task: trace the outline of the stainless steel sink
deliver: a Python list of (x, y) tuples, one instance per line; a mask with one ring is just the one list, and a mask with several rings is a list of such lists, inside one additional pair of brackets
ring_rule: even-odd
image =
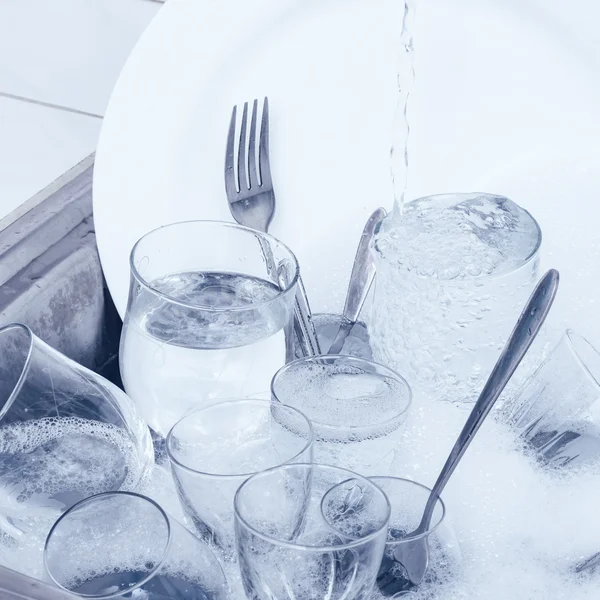
[[(42, 339), (71, 358), (120, 385), (118, 369), (118, 349), (121, 321), (105, 286), (96, 245), (92, 212), (92, 177), (94, 156), (90, 156), (6, 218), (0, 221), (0, 327), (12, 322), (24, 322)], [(5, 600), (66, 600), (74, 596), (0, 566), (0, 599)]]
[(0, 566), (0, 597), (3, 600), (74, 600), (78, 597), (54, 587), (48, 585), (41, 582)]

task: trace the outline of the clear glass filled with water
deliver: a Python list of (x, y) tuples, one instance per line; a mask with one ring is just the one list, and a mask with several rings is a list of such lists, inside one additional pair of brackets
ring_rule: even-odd
[(151, 499), (134, 493), (115, 492), (96, 495), (75, 505), (56, 522), (47, 538), (44, 553), (46, 571), (51, 580), (60, 587), (82, 597), (99, 599), (128, 598), (143, 600), (224, 600), (230, 596), (223, 570), (209, 549)]
[(299, 269), (293, 253), (284, 245), (269, 235), (234, 224), (211, 221), (193, 221), (169, 225), (150, 232), (138, 241), (131, 254), (131, 282), (128, 306), (121, 340), (120, 367), (124, 386), (153, 430), (164, 437), (177, 421), (192, 410), (206, 405), (218, 398), (242, 397), (267, 391), (273, 373), (293, 356), (293, 305)]
[(369, 327), (374, 358), (405, 375), (417, 396), (460, 402), (474, 401), (498, 356), (537, 280), (541, 231), (536, 221), (529, 213), (507, 198), (489, 194), (446, 194), (422, 198), (406, 204), (401, 214), (384, 219), (375, 238), (373, 250), (377, 267), (377, 275)]

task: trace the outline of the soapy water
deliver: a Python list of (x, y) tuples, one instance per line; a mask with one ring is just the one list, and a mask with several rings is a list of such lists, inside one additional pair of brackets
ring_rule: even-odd
[[(435, 568), (429, 569), (426, 573), (417, 590), (410, 580), (404, 567), (394, 559), (394, 545), (386, 546), (384, 557), (377, 575), (376, 584), (372, 596), (373, 600), (379, 600), (385, 598), (396, 598), (406, 596), (410, 597), (418, 593), (419, 597), (429, 598), (432, 593), (437, 594), (442, 589), (446, 589), (452, 585), (451, 575), (455, 570), (455, 563), (450, 552), (439, 543), (437, 539), (430, 539), (428, 544), (430, 564), (434, 564)], [(402, 531), (398, 537), (404, 537), (407, 532)]]
[[(572, 566), (600, 549), (600, 522), (597, 518), (597, 500), (600, 496), (600, 464), (578, 469), (544, 470), (533, 457), (528, 456), (510, 428), (490, 417), (483, 426), (451, 479), (443, 496), (448, 509), (447, 519), (460, 543), (462, 563), (450, 562), (441, 570), (433, 563), (430, 581), (406, 596), (412, 600), (597, 600), (600, 587), (600, 573), (576, 574)], [(450, 403), (421, 404), (410, 412), (408, 426), (402, 438), (392, 474), (432, 485), (466, 417), (466, 412)], [(163, 463), (155, 468), (153, 475), (141, 492), (153, 498), (181, 523), (184, 519), (167, 465)], [(1, 562), (39, 578), (43, 573), (39, 559), (43, 543), (22, 548), (2, 548)], [(235, 564), (222, 562), (234, 594), (231, 598), (242, 598), (239, 570)], [(381, 598), (376, 591), (372, 598)]]
[(62, 512), (80, 500), (97, 493), (121, 489), (133, 489), (138, 483), (137, 453), (132, 441), (125, 431), (114, 425), (75, 417), (49, 418), (13, 423), (0, 427), (0, 564), (38, 578), (43, 578), (42, 556), (45, 537), (53, 523)]
[(369, 323), (370, 337), (374, 359), (406, 376), (414, 391), (426, 391), (429, 398), (471, 403), (500, 352), (537, 280), (540, 231), (532, 216), (507, 198), (485, 194), (447, 194), (420, 199), (407, 204), (401, 219), (394, 221), (379, 232), (374, 251), (378, 275)]
[[(165, 564), (161, 564), (161, 556), (164, 545), (164, 539), (148, 540), (148, 532), (143, 519), (138, 518), (139, 531), (136, 537), (134, 526), (131, 533), (132, 543), (121, 548), (94, 546), (93, 562), (72, 570), (60, 566), (60, 582), (62, 586), (76, 593), (84, 595), (105, 595), (137, 587), (124, 596), (146, 600), (211, 600), (222, 597), (220, 573), (208, 570), (212, 565), (202, 557), (195, 561), (192, 548), (187, 548), (189, 556), (173, 560), (167, 559)], [(139, 540), (155, 543), (150, 548), (143, 544), (136, 545)], [(207, 568), (206, 572), (198, 573), (200, 566)], [(147, 577), (153, 577), (148, 581), (142, 583)], [(84, 541), (83, 552), (87, 554)]]
[[(240, 564), (245, 587), (249, 598), (285, 600), (356, 600), (367, 598), (379, 565), (377, 557), (386, 533), (383, 528), (387, 514), (387, 504), (382, 493), (371, 485), (364, 490), (366, 519), (362, 518), (358, 524), (353, 513), (341, 514), (334, 531), (322, 512), (322, 496), (334, 485), (335, 492), (325, 507), (334, 510), (354, 488), (362, 488), (361, 482), (354, 480), (344, 481), (336, 485), (332, 478), (322, 480), (317, 473), (314, 478), (293, 482), (293, 491), (286, 489), (290, 511), (284, 510), (279, 514), (286, 515), (281, 523), (273, 525), (268, 517), (254, 520), (251, 524), (267, 535), (277, 532), (281, 539), (287, 539), (293, 528), (297, 533), (293, 539), (296, 546), (278, 545), (243, 527), (237, 529), (239, 545), (243, 550), (240, 554)], [(378, 536), (347, 546), (358, 527), (364, 535), (379, 532)], [(301, 529), (294, 527), (297, 516), (302, 516), (303, 523)]]
[(406, 412), (409, 402), (409, 392), (401, 380), (370, 373), (347, 364), (323, 365), (316, 363), (295, 363), (278, 381), (273, 389), (278, 400), (303, 412), (312, 421), (315, 438), (313, 446), (314, 460), (322, 464), (329, 464), (360, 471), (364, 475), (386, 474), (395, 456), (395, 450), (406, 421)]
[(136, 483), (135, 448), (126, 431), (114, 425), (75, 417), (49, 417), (40, 419), (10, 424), (0, 427), (0, 513), (23, 518), (44, 516), (52, 518), (78, 501), (94, 494), (109, 490), (126, 489)]
[(175, 523), (166, 519), (158, 509), (149, 503), (129, 502), (130, 496), (111, 496), (100, 502), (83, 504), (59, 523), (52, 533), (47, 546), (47, 563), (51, 577), (63, 587), (83, 595), (103, 596), (129, 591), (122, 596), (147, 600), (215, 600), (224, 598), (222, 573), (211, 554), (205, 549), (196, 545), (190, 535), (176, 528)]
[[(94, 564), (70, 573), (67, 578), (62, 572), (60, 582), (62, 586), (76, 593), (84, 595), (106, 595), (138, 586), (143, 580), (152, 575), (151, 581), (144, 583), (131, 593), (130, 597), (148, 600), (209, 600), (213, 598), (204, 581), (192, 575), (194, 568), (193, 562), (161, 566), (159, 559), (162, 546), (159, 542), (155, 548), (156, 552), (150, 552), (142, 546), (137, 556), (131, 552), (133, 548), (124, 548), (120, 551), (111, 546), (105, 553), (99, 546)], [(145, 532), (140, 530), (140, 538), (145, 538)], [(160, 568), (160, 572), (152, 573), (156, 568)]]
[[(600, 522), (597, 518), (597, 499), (600, 494), (600, 464), (578, 469), (546, 470), (523, 447), (514, 432), (507, 425), (490, 418), (483, 426), (442, 495), (447, 507), (447, 517), (459, 541), (462, 558), (460, 566), (453, 562), (441, 570), (432, 564), (433, 582), (409, 593), (408, 597), (415, 600), (504, 600), (557, 599), (581, 600), (597, 598), (600, 587), (600, 574), (575, 574), (574, 565), (600, 549)], [(466, 418), (466, 412), (449, 403), (422, 404), (411, 413), (394, 470), (395, 474), (432, 486)]]
[[(172, 573), (164, 572), (156, 575), (141, 588), (134, 590), (129, 597), (147, 600), (212, 600), (214, 597), (210, 590), (205, 588), (201, 582), (197, 582), (180, 573)], [(140, 580), (147, 571), (117, 570), (101, 576), (94, 577), (75, 586), (69, 586), (70, 591), (84, 595), (99, 595), (127, 589)]]
[[(355, 550), (344, 550), (324, 552), (303, 552), (275, 549), (276, 557), (272, 553), (254, 557), (243, 566), (245, 588), (248, 594), (239, 596), (259, 599), (268, 598), (274, 600), (344, 600), (360, 600), (368, 597), (372, 582), (371, 571), (365, 568), (366, 559)], [(315, 545), (336, 545), (341, 543), (341, 539), (331, 535), (327, 537), (321, 535), (313, 538)], [(260, 576), (262, 572), (270, 573), (265, 577)]]
[[(276, 388), (276, 394), (281, 401), (305, 413), (319, 431), (317, 435), (328, 436), (323, 427), (344, 430), (351, 427), (355, 428), (377, 426), (387, 422), (405, 410), (408, 404), (407, 392), (403, 382), (369, 373), (349, 365), (321, 365), (317, 363), (297, 363), (296, 368), (289, 368), (284, 378), (280, 378)], [(332, 438), (336, 435), (334, 431), (329, 431)]]

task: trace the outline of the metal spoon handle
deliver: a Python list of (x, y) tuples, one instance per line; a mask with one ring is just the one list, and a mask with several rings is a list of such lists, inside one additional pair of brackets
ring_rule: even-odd
[(350, 278), (341, 324), (337, 334), (327, 353), (336, 354), (340, 352), (352, 327), (357, 321), (376, 273), (375, 263), (370, 252), (370, 245), (376, 226), (387, 214), (386, 210), (382, 206), (372, 213), (364, 227), (356, 253)]
[(541, 328), (553, 303), (559, 284), (559, 272), (551, 268), (544, 276), (536, 287), (509, 338), (446, 462), (433, 488), (427, 503), (419, 529), (426, 532), (430, 524), (434, 508), (441, 493), (472, 440), (525, 355)]
[(575, 567), (575, 572), (580, 573), (590, 568), (597, 566), (600, 561), (600, 551), (592, 556), (585, 560), (579, 563)]
[(351, 274), (347, 296), (343, 314), (347, 319), (353, 322), (357, 320), (367, 295), (375, 273), (375, 264), (370, 252), (370, 245), (376, 226), (387, 214), (385, 209), (380, 207), (372, 213), (364, 227), (357, 250)]

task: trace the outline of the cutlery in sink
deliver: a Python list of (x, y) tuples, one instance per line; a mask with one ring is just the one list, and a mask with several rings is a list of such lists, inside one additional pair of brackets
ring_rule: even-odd
[[(275, 211), (275, 196), (270, 167), (269, 154), (269, 130), (268, 99), (265, 97), (260, 126), (257, 140), (258, 118), (258, 101), (254, 99), (249, 127), (248, 123), (248, 102), (244, 104), (242, 115), (237, 157), (235, 152), (237, 105), (233, 108), (227, 140), (225, 163), (225, 187), (231, 214), (237, 223), (266, 233)], [(306, 292), (301, 278), (299, 276), (295, 301), (295, 329), (304, 354), (308, 356), (321, 354)]]
[[(552, 269), (546, 273), (533, 292), (468, 418), (430, 494), (420, 523), (416, 530), (406, 535), (406, 543), (397, 546), (394, 555), (394, 560), (403, 566), (410, 584), (414, 586), (421, 584), (427, 570), (429, 561), (429, 550), (426, 537), (420, 535), (428, 530), (436, 503), (451, 476), (465, 452), (534, 340), (540, 330), (553, 303), (559, 285), (559, 273)], [(380, 587), (384, 578), (382, 573), (377, 581)]]
[(596, 570), (600, 564), (600, 552), (597, 553), (575, 565), (574, 569), (576, 573), (581, 573), (590, 570)]
[(361, 235), (350, 278), (345, 304), (339, 329), (329, 349), (327, 354), (340, 354), (346, 339), (357, 321), (375, 276), (375, 264), (371, 255), (370, 246), (376, 227), (387, 214), (386, 210), (380, 207), (369, 217)]

